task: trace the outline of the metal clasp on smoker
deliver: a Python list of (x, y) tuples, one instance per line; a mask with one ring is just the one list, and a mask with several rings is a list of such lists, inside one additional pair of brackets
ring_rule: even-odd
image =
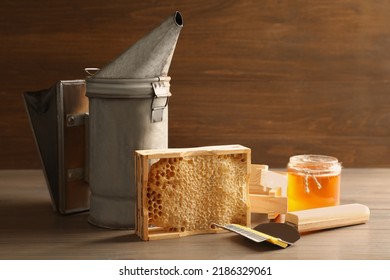
[(163, 119), (164, 110), (167, 106), (168, 105), (169, 97), (171, 96), (169, 79), (165, 79), (162, 77), (156, 82), (152, 82), (153, 92), (154, 90), (154, 95), (153, 100), (151, 105), (152, 113), (151, 118), (152, 116), (152, 122), (161, 122)]

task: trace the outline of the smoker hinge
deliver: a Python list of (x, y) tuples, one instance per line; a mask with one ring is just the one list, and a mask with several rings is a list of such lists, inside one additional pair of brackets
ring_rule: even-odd
[(66, 117), (66, 126), (69, 127), (84, 125), (85, 124), (85, 120), (86, 116), (88, 113), (83, 113), (79, 114), (67, 114)]

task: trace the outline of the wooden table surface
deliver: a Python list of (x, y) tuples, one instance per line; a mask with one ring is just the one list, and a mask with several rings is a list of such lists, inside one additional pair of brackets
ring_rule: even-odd
[(321, 259), (365, 259), (390, 259), (390, 169), (343, 169), (342, 180), (341, 204), (358, 203), (367, 205), (371, 211), (370, 221), (365, 224), (323, 231), (302, 235), (301, 239), (288, 249), (280, 249), (268, 243), (257, 244), (232, 233), (199, 235), (175, 239), (141, 242), (132, 230), (110, 230), (98, 228), (87, 223), (88, 212), (64, 216), (56, 214), (52, 209), (49, 195), (42, 172), (38, 170), (0, 170), (0, 259), (9, 259), (13, 260), (48, 259), (71, 260), (86, 259), (94, 260), (101, 259), (196, 259), (200, 260), (239, 259), (285, 259)]

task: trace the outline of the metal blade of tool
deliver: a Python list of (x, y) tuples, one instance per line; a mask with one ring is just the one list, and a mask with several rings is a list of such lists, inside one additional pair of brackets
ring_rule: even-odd
[(286, 241), (264, 233), (251, 229), (251, 228), (236, 224), (228, 224), (224, 225), (214, 224), (212, 225), (225, 229), (229, 231), (234, 232), (251, 240), (259, 243), (265, 241), (266, 241), (273, 244), (283, 248), (287, 248), (292, 243), (286, 242)]

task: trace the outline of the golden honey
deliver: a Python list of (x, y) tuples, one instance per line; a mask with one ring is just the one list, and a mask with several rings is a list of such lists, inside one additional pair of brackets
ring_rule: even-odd
[(288, 199), (288, 212), (307, 209), (331, 206), (340, 205), (340, 186), (341, 164), (336, 158), (328, 156), (318, 155), (298, 155), (290, 158), (288, 165), (287, 195)]

